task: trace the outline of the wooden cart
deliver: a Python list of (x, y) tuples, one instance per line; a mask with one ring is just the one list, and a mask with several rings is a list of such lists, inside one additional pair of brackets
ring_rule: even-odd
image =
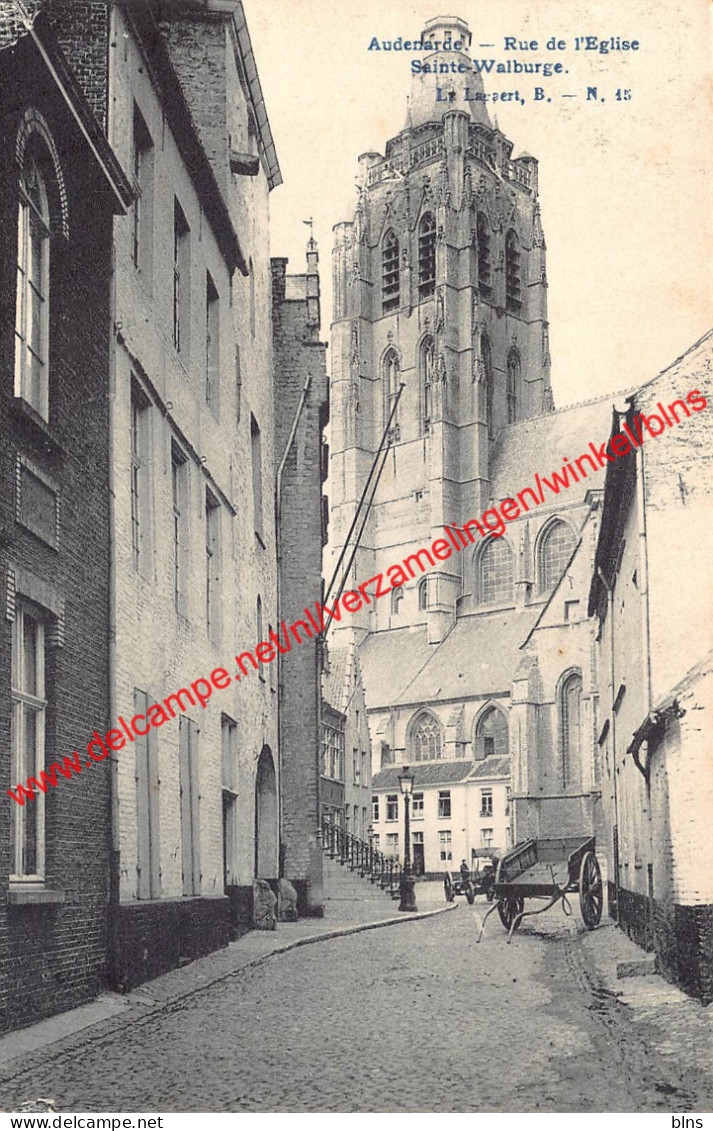
[[(565, 914), (571, 915), (572, 909), (568, 894), (578, 892), (580, 910), (584, 924), (590, 931), (600, 923), (603, 907), (603, 887), (600, 867), (596, 855), (595, 837), (576, 836), (552, 839), (530, 839), (520, 843), (500, 858), (494, 884), (495, 902), (485, 915), (478, 940), (482, 938), (485, 923), (492, 911), (497, 909), (501, 921), (508, 933), (508, 943), (524, 918), (547, 910), (560, 900)], [(545, 900), (544, 906), (525, 911), (524, 906), (525, 899)]]

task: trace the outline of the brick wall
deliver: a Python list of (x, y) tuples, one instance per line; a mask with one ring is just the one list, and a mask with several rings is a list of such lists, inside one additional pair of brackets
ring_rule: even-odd
[[(312, 384), (284, 471), (281, 502), (280, 563), (281, 618), (288, 624), (303, 618), (303, 610), (321, 597), (321, 570), (322, 542), (320, 450), (327, 409), (326, 347), (316, 339), (317, 327), (308, 323), (307, 298), (286, 299), (286, 260), (272, 260), (273, 282), (274, 353), (276, 421), (276, 463), (283, 457), (308, 372), (312, 374)], [(320, 820), (319, 797), (320, 706), (321, 661), (319, 640), (311, 638), (281, 658), (281, 763), (282, 831), (285, 875), (295, 883), (304, 907), (317, 911), (321, 901), (322, 864), (318, 836)]]
[[(0, 84), (14, 93), (13, 104), (2, 120), (0, 170), (0, 307), (4, 312), (0, 329), (0, 569), (2, 579), (0, 653), (0, 1031), (28, 1023), (92, 998), (105, 983), (110, 833), (110, 773), (106, 766), (94, 766), (46, 795), (46, 889), (64, 894), (61, 904), (19, 906), (8, 901), (10, 800), (5, 794), (10, 782), (10, 640), (8, 570), (56, 610), (64, 603), (64, 645), (48, 647), (46, 667), (47, 698), (46, 763), (83, 749), (93, 730), (108, 725), (108, 594), (109, 570), (108, 487), (108, 416), (111, 238), (111, 203), (97, 167), (28, 37), (0, 55)], [(19, 119), (29, 107), (42, 113), (56, 145), (67, 190), (69, 239), (54, 235), (50, 245), (50, 423), (43, 426), (13, 402), (13, 358), (18, 180), (14, 149)], [(59, 500), (59, 542), (56, 550), (15, 521), (15, 466), (21, 454), (55, 483)], [(40, 606), (49, 623), (56, 623), (52, 608)]]
[[(73, 73), (88, 103), (102, 127), (106, 129), (107, 105), (107, 51), (109, 47), (109, 30), (110, 4), (105, 0), (74, 0), (70, 3), (65, 0), (49, 0), (47, 10), (58, 44), (71, 56)], [(112, 51), (116, 49), (117, 44), (111, 44)]]

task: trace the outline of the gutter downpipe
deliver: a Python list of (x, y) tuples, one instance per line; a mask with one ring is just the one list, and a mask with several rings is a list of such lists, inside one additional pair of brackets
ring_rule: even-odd
[[(276, 574), (277, 620), (276, 630), (279, 634), (282, 617), (282, 596), (281, 573), (282, 552), (281, 515), (283, 475), (296, 435), (312, 382), (312, 374), (308, 373), (293, 421), (286, 447), (277, 469), (275, 492), (275, 528), (277, 569)], [(278, 808), (278, 873), (281, 877), (282, 869), (283, 794), (282, 790), (283, 728), (283, 655), (278, 651), (278, 716), (277, 720), (278, 748), (279, 803)], [(319, 819), (319, 773), (317, 779), (317, 802)], [(319, 764), (319, 742), (317, 748), (317, 764)]]
[(614, 618), (613, 589), (607, 581), (601, 567), (597, 567), (597, 575), (607, 594), (607, 608), (610, 625), (610, 664), (609, 679), (611, 711), (611, 734), (613, 782), (614, 824), (616, 832), (613, 846), (614, 850), (614, 884), (616, 900), (616, 917), (615, 921), (618, 926), (620, 922), (619, 827), (617, 779), (616, 740), (616, 713), (613, 708), (614, 698), (615, 664), (614, 641)]
[[(116, 252), (113, 238), (114, 224), (112, 219), (111, 270), (109, 324), (108, 427), (109, 438), (108, 467), (109, 575), (109, 624), (108, 641), (109, 719), (110, 723), (117, 717), (116, 662), (117, 651), (116, 580), (117, 576), (116, 543), (115, 472), (114, 446), (115, 434), (115, 409), (117, 382), (117, 340), (120, 324), (116, 319)], [(118, 932), (118, 915), (120, 900), (120, 841), (119, 824), (118, 753), (113, 753), (109, 759), (111, 842), (109, 872), (109, 910), (108, 919), (109, 941), (109, 970), (110, 980), (117, 977)], [(107, 130), (109, 145), (113, 144), (112, 83), (112, 70), (109, 66), (107, 77)], [(110, 40), (112, 42), (116, 27), (116, 14), (113, 4), (110, 10)]]
[[(643, 444), (637, 454), (637, 467), (636, 490), (638, 529), (638, 563), (642, 578), (641, 596), (642, 608), (641, 628), (642, 644), (644, 654), (646, 695), (645, 718), (651, 718), (653, 703), (649, 587), (648, 548), (645, 503), (645, 454)], [(647, 885), (650, 939), (653, 944), (655, 940), (654, 921), (654, 888), (653, 821), (650, 773), (651, 756), (648, 736), (646, 742), (647, 746), (644, 777), (645, 783), (647, 811), (648, 841)]]

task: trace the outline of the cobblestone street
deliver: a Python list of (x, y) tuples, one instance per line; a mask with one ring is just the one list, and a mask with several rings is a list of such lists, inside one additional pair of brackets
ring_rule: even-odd
[(689, 1000), (666, 1004), (667, 989), (658, 978), (644, 1008), (632, 1009), (603, 987), (597, 977), (596, 950), (606, 935), (583, 933), (580, 922), (553, 911), (521, 930), (510, 946), (493, 916), (481, 946), (475, 945), (477, 918), (486, 908), (481, 903), (452, 913), (321, 942), (267, 958), (145, 1018), (108, 1032), (100, 1027), (85, 1030), (78, 1040), (49, 1047), (0, 1086), (0, 1107), (7, 1112), (34, 1095), (52, 1096), (59, 1111), (433, 1111), (705, 1111), (711, 1108), (709, 1011)]

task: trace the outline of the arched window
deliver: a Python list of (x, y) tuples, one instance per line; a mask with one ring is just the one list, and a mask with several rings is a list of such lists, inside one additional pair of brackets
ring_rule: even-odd
[(478, 281), (479, 291), (482, 297), (487, 298), (492, 297), (491, 252), (490, 229), (488, 220), (484, 213), (480, 212), (477, 215), (477, 243)]
[(484, 334), (481, 337), (481, 356), (484, 380), (485, 414), (488, 436), (493, 439), (494, 433), (494, 377), (491, 346), (488, 336)]
[(420, 421), (421, 433), (425, 435), (430, 432), (432, 420), (432, 402), (435, 349), (433, 337), (427, 336), (422, 343), (420, 353), (421, 403)]
[(513, 348), (509, 352), (507, 360), (507, 399), (508, 423), (514, 423), (518, 418), (518, 396), (520, 387), (521, 367), (521, 363), (519, 354), (517, 350)]
[(480, 604), (494, 604), (509, 603), (513, 602), (514, 584), (514, 571), (513, 554), (509, 544), (502, 536), (488, 541), (477, 558), (477, 595)]
[(506, 307), (509, 312), (519, 314), (522, 308), (521, 273), (521, 259), (517, 234), (511, 228), (506, 234), (505, 257), (506, 283)]
[(440, 726), (436, 718), (429, 711), (423, 711), (415, 718), (411, 731), (411, 747), (413, 760), (419, 762), (424, 761), (439, 760), (442, 756), (442, 739)]
[[(400, 365), (398, 353), (393, 348), (388, 350), (384, 356), (382, 364), (382, 373), (384, 393), (385, 425), (389, 420), (400, 389)], [(398, 416), (398, 410), (390, 424), (395, 439), (399, 439)]]
[(507, 757), (509, 753), (508, 724), (505, 715), (497, 707), (489, 707), (480, 716), (477, 721), (474, 738), (474, 750), (476, 759), (481, 760), (491, 756), (500, 756)]
[(538, 548), (538, 567), (539, 589), (541, 593), (550, 592), (560, 579), (574, 548), (577, 539), (571, 527), (560, 519), (554, 521), (547, 527), (540, 540)]
[(394, 231), (390, 229), (384, 238), (382, 252), (382, 312), (386, 313), (398, 308), (400, 301), (400, 277), (399, 254), (399, 242)]
[(560, 750), (563, 787), (579, 782), (581, 763), (581, 708), (582, 678), (580, 672), (572, 672), (563, 681), (560, 688), (559, 704), (560, 724)]
[(50, 240), (50, 217), (47, 184), (35, 150), (40, 147), (28, 145), (20, 178), (19, 195), (17, 273), (17, 300), (15, 326), (15, 393), (26, 401), (45, 419), (49, 418), (49, 392), (48, 369), (49, 326)]
[(392, 615), (397, 615), (399, 611), (399, 607), (404, 595), (403, 587), (395, 587), (391, 592), (391, 611)]
[(428, 609), (428, 578), (424, 578), (419, 582), (418, 589), (418, 606), (420, 612)]
[(419, 224), (418, 243), (419, 285), (419, 298), (425, 298), (431, 296), (435, 289), (436, 261), (436, 227), (434, 218), (431, 213), (425, 213)]

